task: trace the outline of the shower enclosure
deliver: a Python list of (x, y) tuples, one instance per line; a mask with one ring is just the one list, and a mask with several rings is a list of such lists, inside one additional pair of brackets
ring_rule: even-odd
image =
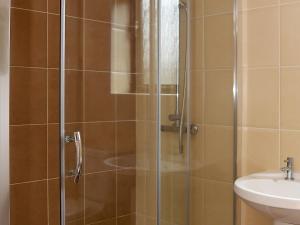
[[(235, 24), (236, 5), (234, 0), (210, 1), (200, 0), (47, 0), (46, 14), (41, 6), (33, 9), (21, 1), (14, 1), (11, 10), (12, 18), (11, 27), (11, 91), (10, 104), (12, 116), (10, 123), (11, 148), (10, 155), (10, 177), (11, 199), (10, 220), (12, 225), (156, 225), (233, 225), (235, 216), (235, 201), (233, 193), (233, 183), (236, 171), (236, 131), (235, 38)], [(45, 70), (46, 78), (46, 120), (42, 123), (18, 104), (17, 100), (27, 95), (34, 96), (34, 92), (19, 93), (17, 86), (22, 85), (20, 71), (28, 68), (31, 81), (34, 76), (33, 70)], [(47, 50), (46, 66), (16, 57), (35, 45), (21, 49), (23, 38), (17, 30), (24, 25), (37, 24), (45, 17)], [(21, 133), (19, 129), (25, 129), (29, 129), (21, 134), (30, 140), (46, 129), (46, 158), (44, 166), (35, 168), (35, 164), (25, 152), (21, 144), (17, 145)], [(24, 190), (29, 190), (25, 199), (39, 199), (35, 208), (24, 206)], [(38, 189), (35, 184), (41, 185), (46, 194), (44, 198), (32, 194)], [(15, 165), (30, 165), (28, 176), (25, 167)], [(39, 169), (45, 169), (45, 177), (38, 173)], [(36, 149), (26, 142), (28, 149)]]

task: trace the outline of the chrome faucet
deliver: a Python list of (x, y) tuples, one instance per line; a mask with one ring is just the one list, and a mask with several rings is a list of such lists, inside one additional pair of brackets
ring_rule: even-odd
[(294, 169), (294, 159), (291, 157), (287, 157), (287, 159), (283, 161), (287, 164), (286, 167), (281, 168), (281, 171), (286, 173), (285, 181), (286, 180), (294, 180), (294, 175), (293, 177)]

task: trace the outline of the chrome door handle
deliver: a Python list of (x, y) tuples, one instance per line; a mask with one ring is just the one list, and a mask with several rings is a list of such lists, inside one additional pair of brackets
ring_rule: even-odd
[(75, 176), (74, 179), (74, 183), (78, 183), (80, 178), (82, 168), (83, 158), (83, 153), (81, 136), (79, 131), (75, 131), (77, 132), (74, 132), (74, 136), (66, 136), (65, 138), (65, 142), (68, 143), (73, 142), (75, 143), (76, 153), (76, 165), (75, 169), (70, 172), (71, 174)]

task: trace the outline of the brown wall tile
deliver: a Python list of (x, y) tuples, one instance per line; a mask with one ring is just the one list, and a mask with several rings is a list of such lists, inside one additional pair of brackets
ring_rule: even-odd
[(49, 199), (49, 225), (59, 225), (60, 223), (60, 192), (59, 179), (53, 179), (48, 181), (48, 193)]
[(59, 68), (60, 42), (60, 19), (59, 15), (48, 14), (48, 67), (51, 68)]
[(48, 0), (48, 12), (53, 13), (59, 14), (60, 10), (60, 0)]
[(83, 100), (84, 96), (83, 95), (84, 86), (83, 77), (83, 72), (79, 71), (66, 71), (65, 78), (65, 111), (65, 118), (66, 122), (79, 122), (83, 121), (83, 108), (84, 110)]
[(47, 181), (42, 181), (40, 182), (36, 182), (23, 184), (13, 185), (10, 186), (10, 201), (11, 199), (10, 221), (11, 225), (36, 225), (47, 224)]
[(110, 24), (92, 21), (85, 21), (85, 59), (85, 65), (87, 70), (108, 71), (110, 70), (111, 54), (111, 26)]
[[(67, 70), (65, 74), (65, 118), (66, 122), (79, 122), (83, 121), (83, 108), (84, 110), (83, 100), (84, 96), (83, 95), (83, 72), (79, 71), (71, 71)], [(48, 86), (49, 84), (48, 93), (48, 112), (49, 122), (54, 123), (58, 123), (59, 121), (59, 70), (50, 69), (48, 76)]]
[(48, 72), (48, 123), (58, 123), (59, 121), (59, 70), (53, 69), (49, 69)]
[(136, 173), (135, 169), (131, 169), (133, 170), (123, 170), (117, 171), (117, 216), (127, 215), (128, 214), (133, 213), (137, 210), (135, 209), (136, 201)]
[(129, 154), (135, 154), (136, 150), (136, 139), (135, 141), (136, 130), (135, 126), (136, 126), (135, 122), (118, 122), (117, 125), (117, 153), (118, 157), (125, 155), (125, 156)]
[[(86, 136), (85, 147), (85, 151), (86, 173), (103, 171), (108, 170), (114, 170), (117, 164), (114, 157), (116, 156), (115, 151), (115, 123), (110, 122), (108, 123), (87, 123), (85, 126)], [(108, 160), (113, 164), (111, 165), (107, 164), (104, 160)]]
[(44, 13), (39, 13), (35, 12), (16, 9), (11, 9), (11, 51), (11, 65), (16, 66), (47, 67), (47, 15)]
[(41, 11), (47, 11), (47, 0), (12, 0), (11, 2), (11, 6), (14, 7), (28, 9), (36, 10)]
[(69, 225), (83, 225), (84, 223), (84, 181), (83, 183), (84, 178), (82, 176), (82, 180), (77, 184), (75, 184), (73, 180), (74, 179), (73, 177), (69, 177), (68, 179), (67, 177), (65, 181), (66, 185), (66, 223)]
[(118, 94), (117, 96), (116, 94), (117, 106), (117, 120), (135, 120), (136, 118), (136, 95), (132, 94)]
[(84, 1), (86, 0), (74, 0), (72, 1), (66, 1), (66, 14), (69, 16), (77, 17), (81, 18), (83, 17)]
[(48, 126), (48, 178), (56, 178), (60, 176), (59, 172), (60, 160), (59, 153), (60, 145), (59, 126), (58, 124), (51, 124), (49, 125)]
[(117, 218), (117, 225), (135, 225), (136, 223), (136, 215), (134, 214), (130, 214), (132, 215), (128, 215), (120, 217)]
[(47, 178), (47, 127), (43, 125), (37, 125), (33, 126), (27, 125), (29, 126), (16, 126), (10, 127), (10, 182), (13, 183), (29, 181), (45, 179)]
[(87, 224), (105, 220), (113, 218), (116, 216), (116, 176), (115, 172), (103, 172), (88, 175), (86, 175), (85, 202), (86, 207), (85, 216), (85, 223)]
[(107, 73), (87, 72), (85, 74), (85, 109), (86, 121), (113, 121), (115, 117), (115, 98), (110, 89), (111, 87), (111, 77)]
[(66, 69), (82, 69), (83, 67), (83, 21), (80, 19), (67, 17), (66, 22)]
[(108, 0), (104, 0), (100, 1), (98, 0), (85, 0), (85, 18), (102, 21), (111, 22), (114, 8), (114, 1)]
[(114, 218), (112, 219), (110, 219), (98, 222), (92, 224), (95, 225), (116, 225), (116, 219)]
[(46, 123), (47, 119), (47, 71), (43, 69), (11, 68), (10, 72), (11, 76), (10, 83), (10, 124), (23, 124), (36, 123), (34, 124)]

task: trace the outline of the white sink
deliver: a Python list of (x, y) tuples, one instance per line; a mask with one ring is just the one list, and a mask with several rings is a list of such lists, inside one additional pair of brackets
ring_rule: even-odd
[(235, 181), (234, 188), (237, 195), (242, 199), (249, 205), (271, 216), (274, 220), (274, 224), (278, 225), (285, 224), (295, 224), (300, 225), (300, 173), (295, 173), (294, 175), (295, 179), (291, 181), (284, 179), (285, 174), (281, 172), (267, 172), (263, 173), (258, 173), (243, 177), (239, 178)]

